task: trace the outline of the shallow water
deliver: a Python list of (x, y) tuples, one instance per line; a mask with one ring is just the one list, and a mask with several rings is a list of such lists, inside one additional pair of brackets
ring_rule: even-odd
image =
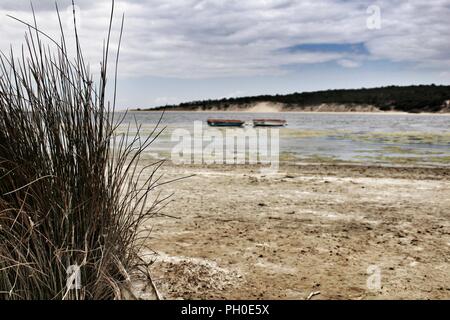
[[(255, 118), (274, 118), (287, 120), (289, 126), (279, 129), (280, 159), (285, 162), (340, 162), (373, 163), (393, 165), (407, 165), (450, 166), (450, 115), (385, 114), (323, 113), (251, 113), (166, 112), (163, 117), (161, 125), (168, 127), (153, 144), (148, 151), (163, 157), (170, 157), (171, 150), (177, 143), (170, 140), (175, 129), (185, 129), (193, 133), (194, 121), (202, 121), (205, 130), (209, 130), (205, 123), (208, 118), (239, 119), (250, 122)], [(155, 112), (132, 112), (127, 114), (119, 131), (125, 132), (125, 124), (130, 123), (134, 126), (135, 121), (142, 126), (141, 134), (147, 136), (162, 114)], [(247, 126), (239, 130), (244, 133), (252, 126)], [(131, 130), (130, 135), (137, 130)]]

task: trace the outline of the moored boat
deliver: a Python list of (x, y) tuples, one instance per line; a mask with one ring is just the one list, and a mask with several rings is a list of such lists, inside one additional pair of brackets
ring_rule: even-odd
[(283, 126), (287, 125), (287, 121), (282, 119), (254, 119), (253, 121), (253, 125), (255, 126), (259, 126), (276, 127)]
[(209, 119), (208, 118), (207, 123), (209, 126), (218, 127), (241, 127), (243, 126), (245, 122), (240, 120), (222, 119)]

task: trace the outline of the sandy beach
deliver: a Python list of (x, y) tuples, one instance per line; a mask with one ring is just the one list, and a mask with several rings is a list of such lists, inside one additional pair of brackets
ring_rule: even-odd
[[(320, 164), (282, 166), (277, 174), (263, 176), (256, 166), (175, 166), (167, 163), (162, 170), (166, 179), (195, 175), (190, 178), (166, 185), (162, 191), (166, 194), (174, 193), (173, 200), (163, 212), (175, 217), (162, 216), (152, 219), (147, 227), (153, 229), (148, 245), (158, 254), (151, 270), (155, 285), (164, 299), (305, 299), (313, 293), (312, 299), (450, 299), (450, 293), (450, 221), (450, 173), (448, 169), (432, 168), (413, 168)], [(381, 280), (379, 287), (370, 286), (370, 277), (375, 269)]]

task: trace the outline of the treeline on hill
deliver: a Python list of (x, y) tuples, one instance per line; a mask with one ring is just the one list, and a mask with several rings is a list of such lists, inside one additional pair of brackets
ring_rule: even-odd
[(161, 107), (152, 110), (164, 109), (169, 110), (226, 110), (232, 106), (234, 108), (245, 108), (252, 104), (260, 102), (269, 102), (282, 104), (285, 111), (301, 110), (306, 107), (317, 106), (323, 104), (329, 104), (368, 105), (376, 107), (384, 111), (427, 112), (438, 112), (447, 107), (446, 101), (450, 100), (450, 86), (433, 85), (403, 86), (393, 86), (365, 89), (346, 89), (311, 92), (296, 93), (284, 95), (263, 95), (250, 97), (234, 98), (226, 98), (218, 100), (212, 100), (196, 101)]

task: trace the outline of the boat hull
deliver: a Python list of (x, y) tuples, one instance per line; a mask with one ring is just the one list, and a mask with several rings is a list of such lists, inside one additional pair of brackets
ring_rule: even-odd
[(222, 123), (211, 123), (213, 124), (209, 124), (209, 126), (214, 127), (241, 127), (244, 125), (240, 124), (236, 124)]
[(288, 123), (284, 120), (272, 119), (256, 119), (254, 120), (253, 121), (253, 125), (256, 127), (282, 127), (286, 125)]
[(245, 122), (244, 121), (236, 120), (232, 120), (214, 119), (208, 119), (207, 122), (208, 125), (214, 127), (241, 127), (243, 126)]

